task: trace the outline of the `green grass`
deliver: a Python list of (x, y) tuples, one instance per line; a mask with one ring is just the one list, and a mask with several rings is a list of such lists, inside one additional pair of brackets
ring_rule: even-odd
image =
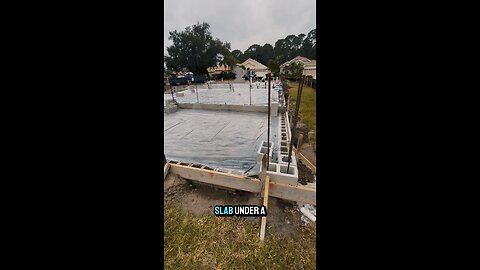
[(210, 213), (201, 217), (194, 217), (190, 214), (182, 213), (178, 209), (165, 207), (164, 212), (164, 263), (165, 269), (315, 269), (316, 261), (316, 233), (314, 229), (306, 229), (298, 234), (298, 239), (293, 240), (270, 234), (268, 230), (268, 216), (267, 219), (267, 231), (264, 243), (260, 243), (259, 236), (260, 226), (238, 218), (226, 217), (219, 218)]
[[(314, 135), (311, 137), (310, 142), (316, 154), (316, 91), (312, 88), (305, 85), (304, 84), (303, 88), (300, 107), (300, 117), (301, 121), (307, 125), (307, 127), (314, 131)], [(298, 82), (291, 82), (287, 85), (292, 88), (289, 89), (290, 95), (290, 107), (294, 109), (298, 90)]]

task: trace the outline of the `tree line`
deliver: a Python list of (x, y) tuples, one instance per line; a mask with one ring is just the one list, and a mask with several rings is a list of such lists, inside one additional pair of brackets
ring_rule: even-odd
[[(167, 47), (167, 55), (163, 58), (168, 71), (172, 73), (185, 69), (196, 74), (207, 74), (208, 67), (215, 67), (218, 63), (222, 65), (234, 66), (235, 64), (245, 62), (249, 57), (265, 65), (274, 73), (279, 74), (279, 65), (300, 55), (316, 61), (316, 29), (311, 30), (308, 34), (289, 35), (282, 39), (277, 40), (273, 46), (267, 43), (262, 46), (258, 44), (253, 44), (243, 52), (237, 49), (231, 51), (231, 44), (228, 42), (222, 42), (219, 38), (214, 38), (209, 30), (210, 24), (203, 22), (195, 25), (186, 27), (185, 30), (180, 32), (176, 30), (169, 32), (169, 39), (173, 41), (173, 45)], [(217, 58), (218, 54), (223, 55), (223, 58)]]

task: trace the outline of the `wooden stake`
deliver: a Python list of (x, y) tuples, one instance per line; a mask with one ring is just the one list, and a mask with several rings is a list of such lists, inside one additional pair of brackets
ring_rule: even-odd
[(164, 166), (164, 182), (165, 180), (165, 179), (168, 174), (169, 168), (170, 168), (170, 164), (166, 163)]
[[(261, 189), (262, 190), (264, 190), (264, 186), (267, 175), (267, 154), (264, 154), (262, 160), (261, 168), (261, 172), (259, 176), (262, 184)], [(263, 193), (260, 192), (260, 197), (263, 197)]]
[(299, 154), (300, 150), (300, 149), (303, 143), (303, 134), (299, 134), (298, 137), (297, 145), (298, 149), (297, 153), (298, 152)]
[(293, 148), (294, 152), (296, 153), (298, 158), (304, 162), (306, 166), (310, 168), (315, 174), (316, 172), (316, 166), (311, 162), (302, 154), (295, 148)]
[[(268, 209), (268, 203), (269, 185), (269, 178), (271, 178), (267, 175), (265, 179), (264, 190), (263, 196), (264, 195), (263, 205)], [(264, 241), (265, 234), (266, 228), (266, 216), (263, 216), (261, 219), (260, 241)]]

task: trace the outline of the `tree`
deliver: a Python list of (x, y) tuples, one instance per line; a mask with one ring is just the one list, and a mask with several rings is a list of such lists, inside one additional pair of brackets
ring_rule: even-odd
[(316, 60), (316, 29), (314, 29), (310, 31), (306, 37), (303, 42), (301, 52), (302, 50), (302, 55), (310, 59), (312, 59)]
[(278, 75), (278, 74), (280, 70), (279, 64), (277, 59), (270, 59), (269, 61), (268, 59), (267, 65), (268, 69), (274, 74), (274, 76)]
[(274, 49), (271, 44), (266, 43), (260, 50), (260, 55), (258, 59), (255, 59), (259, 62), (265, 65), (267, 65), (268, 61), (273, 58), (274, 58)]
[(302, 56), (306, 57), (310, 59), (316, 59), (316, 29), (313, 29), (306, 35), (302, 33), (297, 36), (293, 35), (289, 35), (283, 39), (277, 40), (273, 49), (274, 51), (274, 57), (278, 60), (280, 64), (290, 60), (297, 56)]
[(251, 45), (244, 53), (241, 60), (240, 58), (241, 63), (242, 62), (250, 58), (257, 60), (259, 57), (261, 53), (261, 48), (263, 47), (257, 44), (253, 44), (255, 45)]
[(303, 63), (299, 62), (294, 62), (290, 64), (285, 68), (285, 74), (289, 77), (295, 78), (299, 78), (302, 75), (303, 71)]
[(209, 23), (202, 23), (186, 27), (185, 31), (179, 32), (177, 30), (168, 32), (170, 33), (169, 39), (173, 41), (173, 45), (166, 48), (168, 55), (164, 58), (167, 68), (177, 71), (179, 71), (185, 68), (196, 74), (208, 74), (206, 70), (210, 67), (215, 67), (217, 63), (216, 55), (219, 53), (225, 56), (224, 62), (225, 61), (230, 63), (231, 59), (230, 54), (230, 44), (222, 42), (217, 38), (213, 38), (209, 30)]
[(236, 49), (237, 50), (233, 50), (231, 53), (234, 58), (238, 60), (239, 63), (240, 61), (240, 60), (243, 54), (240, 50)]

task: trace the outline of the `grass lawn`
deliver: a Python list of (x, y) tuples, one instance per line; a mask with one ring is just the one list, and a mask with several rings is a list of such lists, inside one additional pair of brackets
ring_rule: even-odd
[[(314, 131), (314, 134), (311, 139), (310, 142), (316, 154), (316, 91), (312, 88), (305, 85), (304, 84), (303, 88), (300, 107), (299, 112), (300, 110), (300, 117), (301, 121), (307, 125), (310, 129)], [(289, 89), (290, 95), (290, 99), (291, 103), (290, 104), (291, 108), (294, 108), (296, 100), (298, 88), (298, 82), (291, 82), (287, 84), (290, 87), (294, 87)]]
[(287, 239), (268, 233), (268, 216), (267, 219), (267, 231), (263, 245), (259, 239), (260, 225), (256, 225), (238, 218), (227, 217), (217, 218), (211, 213), (198, 218), (188, 214), (182, 213), (178, 209), (165, 207), (164, 212), (164, 263), (165, 269), (315, 269), (316, 263), (316, 233), (314, 229), (307, 229), (298, 235), (298, 240)]

